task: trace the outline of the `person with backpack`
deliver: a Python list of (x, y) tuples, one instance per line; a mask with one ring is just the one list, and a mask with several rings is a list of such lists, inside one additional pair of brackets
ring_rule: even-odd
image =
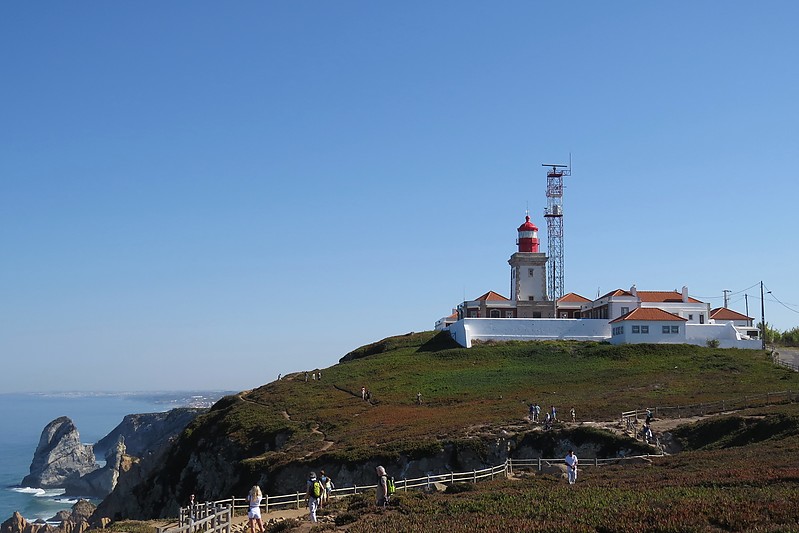
[(377, 466), (376, 469), (377, 478), (376, 499), (376, 505), (379, 507), (385, 507), (387, 504), (389, 499), (388, 482), (388, 477), (385, 468), (382, 466)]
[(324, 490), (322, 483), (318, 480), (315, 472), (310, 472), (307, 482), (307, 490), (306, 492), (308, 500), (309, 517), (311, 522), (317, 522), (317, 518), (316, 514), (319, 506), (320, 500)]

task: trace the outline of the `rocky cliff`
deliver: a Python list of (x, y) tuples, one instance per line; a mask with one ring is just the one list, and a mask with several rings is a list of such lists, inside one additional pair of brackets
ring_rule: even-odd
[[(77, 429), (69, 418), (61, 417), (49, 423), (44, 429), (32, 462), (30, 472), (21, 482), (22, 486), (46, 487), (63, 487), (68, 495), (102, 498), (111, 493), (119, 480), (133, 470), (141, 458), (157, 454), (193, 420), (200, 414), (209, 410), (204, 408), (177, 408), (166, 412), (127, 415), (117, 427), (94, 446), (81, 444)], [(102, 468), (96, 463), (95, 452), (105, 454), (106, 464)]]
[(49, 488), (50, 487), (61, 487), (68, 481), (75, 480), (82, 476), (99, 468), (95, 460), (92, 445), (81, 445), (79, 433), (72, 420), (67, 417), (60, 417), (49, 423), (43, 430), (30, 467), (30, 473), (21, 482), (22, 486)]
[(116, 447), (120, 436), (123, 437), (127, 455), (143, 457), (159, 449), (166, 443), (184, 430), (186, 426), (200, 414), (209, 410), (204, 408), (177, 408), (164, 412), (126, 415), (117, 427), (94, 445), (95, 454), (103, 454)]

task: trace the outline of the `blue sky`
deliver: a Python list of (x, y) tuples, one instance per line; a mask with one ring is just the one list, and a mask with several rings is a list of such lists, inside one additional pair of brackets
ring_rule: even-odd
[(669, 290), (688, 285), (691, 295), (720, 307), (724, 289), (733, 290), (730, 307), (759, 316), (759, 281), (767, 285), (766, 320), (781, 330), (799, 325), (798, 251), (796, 229), (799, 110), (797, 7), (796, 2), (397, 2), (176, 2), (0, 3), (0, 247), (0, 352), (4, 359), (5, 391), (80, 390), (246, 389), (293, 371), (329, 366), (358, 346), (395, 334), (427, 330), (459, 302), (492, 289), (508, 296), (510, 255), (515, 251), (515, 230), (528, 208), (545, 244), (545, 163), (573, 163), (564, 198), (565, 289), (591, 297), (618, 288)]

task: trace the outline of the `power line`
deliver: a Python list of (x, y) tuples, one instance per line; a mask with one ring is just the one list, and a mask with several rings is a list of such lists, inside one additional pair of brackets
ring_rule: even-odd
[(794, 309), (787, 304), (778, 299), (773, 293), (773, 292), (769, 290), (769, 292), (774, 300), (775, 301), (781, 305), (786, 309), (797, 314), (799, 314), (799, 310), (795, 309)]

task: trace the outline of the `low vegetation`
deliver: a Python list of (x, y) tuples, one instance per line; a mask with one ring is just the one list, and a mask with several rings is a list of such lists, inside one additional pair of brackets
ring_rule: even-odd
[(799, 439), (794, 438), (799, 428), (799, 406), (792, 404), (746, 411), (743, 416), (725, 417), (714, 424), (717, 430), (726, 423), (736, 427), (746, 420), (781, 420), (782, 431), (773, 432), (768, 438), (757, 437), (754, 442), (739, 442), (740, 446), (705, 449), (718, 443), (720, 435), (698, 427), (683, 433), (685, 438), (703, 449), (653, 460), (652, 465), (587, 467), (581, 469), (577, 483), (570, 487), (561, 478), (532, 472), (521, 473), (518, 477), (475, 484), (457, 484), (455, 489), (433, 494), (418, 492), (398, 493), (387, 510), (377, 510), (365, 495), (339, 503), (335, 511), (351, 533), (371, 533), (396, 531), (470, 533), (474, 531), (496, 532), (515, 531), (548, 532), (577, 531), (593, 532), (690, 531), (798, 531), (799, 524)]
[[(401, 493), (386, 511), (376, 511), (368, 494), (337, 502), (329, 511), (330, 522), (316, 527), (318, 531), (340, 527), (355, 532), (388, 531), (687, 531), (728, 530), (799, 531), (799, 407), (790, 401), (799, 389), (799, 374), (773, 364), (767, 352), (681, 345), (614, 345), (577, 341), (482, 343), (466, 351), (434, 331), (389, 338), (348, 353), (339, 364), (323, 369), (309, 369), (220, 401), (186, 431), (170, 460), (176, 471), (162, 473), (159, 484), (182, 476), (185, 487), (195, 482), (182, 471), (190, 454), (209, 447), (221, 457), (237, 457), (238, 465), (253, 473), (277, 470), (302, 460), (318, 464), (355, 463), (372, 459), (436, 454), (444, 440), (454, 445), (475, 446), (474, 435), (496, 434), (509, 427), (524, 433), (529, 403), (557, 407), (562, 418), (574, 406), (578, 421), (615, 421), (624, 410), (649, 407), (670, 407), (750, 398), (736, 406), (752, 406), (751, 398), (770, 392), (793, 391), (779, 396), (785, 405), (761, 405), (674, 431), (673, 438), (686, 452), (657, 460), (652, 465), (585, 467), (576, 486), (569, 486), (559, 478), (529, 472), (521, 478), (454, 487), (447, 493)], [(584, 426), (572, 429), (571, 439), (585, 438), (598, 445), (609, 434)], [(361, 386), (369, 389), (373, 397), (368, 402), (361, 399)], [(229, 488), (232, 493), (247, 492), (243, 486)]]
[[(322, 370), (321, 380), (305, 379), (305, 372), (295, 373), (242, 395), (221, 401), (208, 416), (216, 419), (215, 425), (249, 454), (255, 466), (273, 465), (319, 449), (324, 439), (335, 443), (326, 453), (332, 461), (358, 461), (382, 449), (386, 455), (417, 451), (425, 454), (443, 438), (458, 439), (483, 426), (499, 427), (519, 423), (526, 415), (529, 402), (537, 402), (545, 409), (556, 404), (563, 418), (574, 405), (578, 420), (617, 420), (623, 410), (653, 406), (673, 406), (722, 400), (781, 390), (799, 389), (797, 374), (773, 365), (765, 352), (717, 349), (685, 345), (634, 345), (620, 346), (583, 341), (483, 343), (467, 350), (432, 332), (424, 332), (386, 339), (347, 354), (338, 365)], [(361, 400), (361, 386), (371, 390), (371, 404)], [(417, 393), (421, 393), (422, 405), (416, 405)], [(286, 455), (271, 452), (279, 447)]]

